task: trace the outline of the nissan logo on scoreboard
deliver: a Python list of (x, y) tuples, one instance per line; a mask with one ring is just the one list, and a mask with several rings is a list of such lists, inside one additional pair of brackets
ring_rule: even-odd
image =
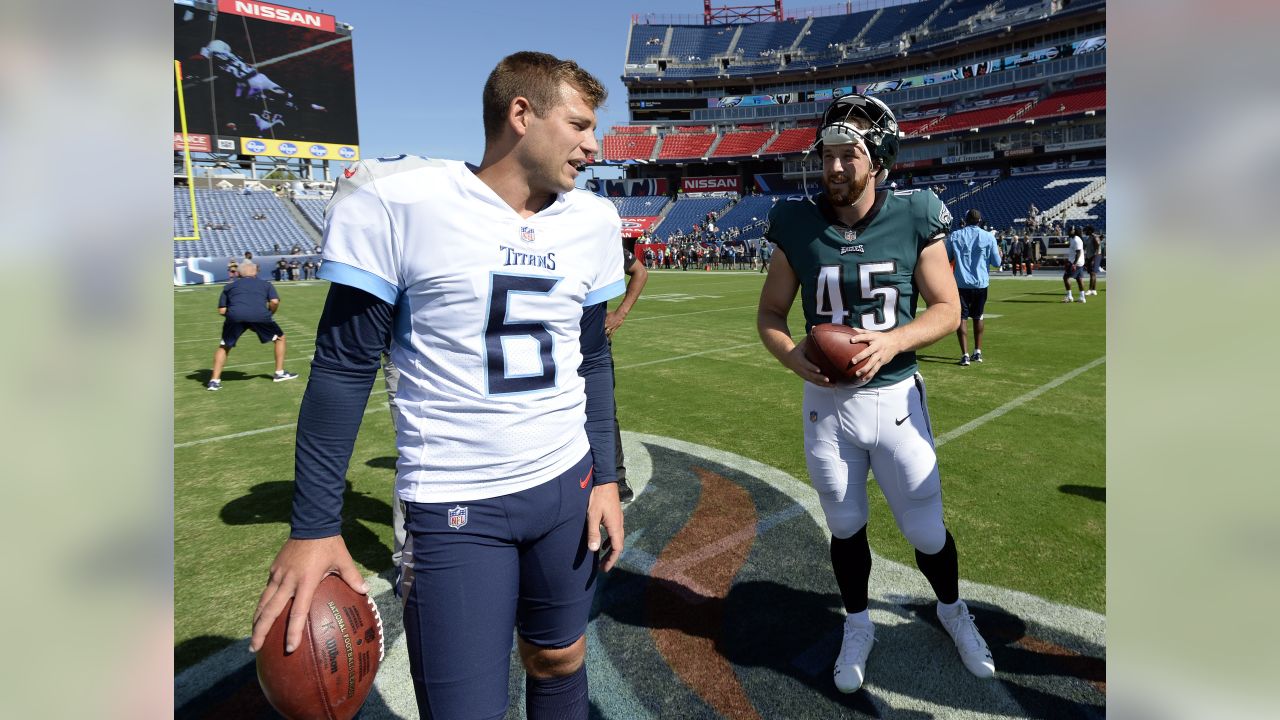
[(685, 193), (706, 192), (741, 192), (741, 179), (735, 176), (719, 176), (717, 177), (705, 177), (683, 178), (681, 188)]

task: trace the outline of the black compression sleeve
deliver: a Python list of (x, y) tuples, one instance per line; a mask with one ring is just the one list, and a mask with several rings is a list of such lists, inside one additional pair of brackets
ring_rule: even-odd
[(586, 387), (586, 430), (591, 447), (594, 466), (594, 485), (617, 482), (614, 433), (614, 405), (611, 351), (605, 330), (606, 303), (584, 307), (580, 338), (583, 360), (578, 372), (584, 379)]
[(295, 455), (295, 483), (291, 522), (291, 537), (305, 539), (321, 538), (341, 534), (341, 514), (346, 471), (377, 370), (381, 352), (386, 348), (392, 325), (394, 306), (364, 291), (336, 283), (331, 286), (319, 323), (310, 376), (299, 413)]

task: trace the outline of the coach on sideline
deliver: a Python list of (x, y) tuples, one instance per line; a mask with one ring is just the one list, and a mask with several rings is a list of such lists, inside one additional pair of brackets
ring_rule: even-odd
[(286, 343), (284, 331), (274, 320), (273, 316), (279, 306), (279, 298), (273, 284), (257, 277), (258, 266), (247, 261), (239, 266), (240, 276), (224, 287), (219, 298), (218, 310), (225, 318), (220, 344), (215, 353), (211, 378), (207, 385), (207, 391), (221, 390), (220, 378), (229, 353), (245, 330), (253, 329), (262, 343), (274, 342), (275, 373), (272, 380), (276, 382), (293, 379), (299, 376), (284, 370)]
[(973, 362), (983, 362), (981, 347), (984, 329), (983, 313), (988, 293), (989, 279), (989, 267), (1000, 267), (1002, 262), (1001, 253), (993, 235), (979, 226), (982, 221), (982, 214), (976, 209), (971, 209), (964, 215), (965, 226), (951, 233), (946, 242), (948, 258), (954, 269), (954, 276), (959, 292), (961, 311), (961, 320), (956, 332), (962, 353), (959, 365), (970, 366), (970, 356), (968, 352), (965, 319), (971, 317), (974, 331), (974, 352), (972, 358)]

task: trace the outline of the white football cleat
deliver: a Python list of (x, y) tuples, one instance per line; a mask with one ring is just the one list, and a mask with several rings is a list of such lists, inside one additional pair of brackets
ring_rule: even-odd
[(855, 617), (849, 616), (845, 619), (841, 649), (834, 667), (833, 678), (837, 689), (844, 693), (852, 693), (860, 688), (865, 678), (866, 662), (874, 641), (874, 624), (868, 622), (864, 624), (857, 621)]
[(987, 645), (974, 624), (974, 617), (970, 613), (964, 601), (959, 601), (957, 611), (953, 617), (947, 617), (939, 610), (937, 614), (941, 623), (953, 640), (963, 662), (967, 669), (974, 675), (980, 678), (992, 678), (995, 673), (994, 661)]

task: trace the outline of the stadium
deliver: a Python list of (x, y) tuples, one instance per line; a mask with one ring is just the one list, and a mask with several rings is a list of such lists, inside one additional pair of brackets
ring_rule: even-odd
[[(1106, 716), (1105, 576), (1106, 290), (1086, 305), (1062, 305), (1060, 272), (1071, 235), (1088, 225), (1106, 233), (1106, 3), (1101, 0), (872, 0), (819, 7), (721, 6), (705, 0), (700, 15), (649, 15), (638, 2), (618, 53), (629, 121), (600, 129), (600, 154), (579, 185), (616, 205), (628, 246), (650, 269), (649, 283), (613, 347), (618, 412), (636, 500), (626, 508), (627, 553), (598, 589), (588, 636), (593, 718), (980, 717), (1092, 718)], [(276, 717), (258, 688), (247, 647), (248, 625), (266, 568), (288, 531), (293, 471), (293, 436), (328, 282), (312, 278), (323, 257), (324, 209), (338, 176), (361, 159), (351, 27), (336, 16), (256, 2), (175, 0), (173, 227), (174, 317), (175, 717)], [(1033, 276), (993, 271), (987, 314), (991, 360), (976, 368), (959, 368), (953, 336), (918, 351), (947, 499), (946, 520), (962, 549), (961, 585), (1000, 669), (994, 682), (954, 674), (954, 650), (932, 614), (932, 595), (878, 490), (871, 493), (872, 614), (880, 628), (867, 685), (851, 696), (831, 688), (830, 665), (840, 646), (840, 603), (825, 548), (825, 526), (805, 466), (798, 380), (763, 349), (755, 327), (765, 220), (776, 202), (820, 193), (821, 161), (813, 149), (819, 116), (833, 101), (853, 92), (887, 103), (897, 120), (901, 147), (884, 187), (934, 191), (956, 219), (977, 208), (1005, 251), (1016, 237), (1041, 243), (1045, 254)], [(347, 478), (343, 534), (388, 623), (388, 658), (360, 718), (417, 717), (396, 600), (389, 590), (391, 499), (397, 449), (381, 378), (370, 395)], [(270, 351), (246, 344), (225, 371), (223, 392), (204, 392), (217, 326), (209, 311), (247, 251), (279, 291), (292, 368), (303, 381), (248, 394), (269, 378)], [(513, 657), (510, 718), (523, 716), (520, 661)], [(790, 328), (805, 327), (797, 303)]]

